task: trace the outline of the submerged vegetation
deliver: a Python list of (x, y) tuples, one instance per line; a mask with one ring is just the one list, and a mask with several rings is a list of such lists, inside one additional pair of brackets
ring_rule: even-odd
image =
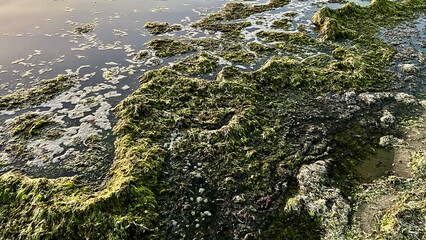
[(18, 90), (11, 94), (5, 95), (0, 97), (0, 110), (9, 109), (30, 107), (28, 106), (40, 104), (49, 100), (61, 93), (67, 90), (74, 85), (73, 75), (59, 75), (58, 77), (51, 79), (42, 80), (38, 82), (36, 86), (28, 89), (22, 89)]
[[(272, 0), (267, 4), (250, 6), (240, 3), (229, 3), (221, 10), (194, 24), (201, 29), (224, 32), (224, 39), (203, 38), (186, 42), (163, 38), (151, 40), (148, 44), (156, 56), (164, 58), (192, 52), (198, 53), (176, 61), (168, 66), (146, 72), (140, 79), (141, 86), (115, 107), (117, 123), (114, 129), (116, 136), (114, 161), (103, 184), (95, 187), (83, 183), (79, 177), (66, 177), (55, 179), (31, 178), (14, 170), (0, 176), (0, 239), (156, 239), (211, 238), (218, 235), (238, 239), (302, 239), (368, 237), (356, 229), (363, 224), (352, 220), (351, 197), (358, 201), (376, 201), (384, 195), (370, 194), (373, 187), (383, 192), (391, 189), (394, 194), (393, 205), (378, 217), (379, 223), (376, 238), (401, 238), (405, 236), (425, 237), (424, 160), (412, 157), (417, 174), (414, 181), (391, 178), (376, 182), (372, 188), (357, 190), (356, 181), (347, 181), (339, 176), (353, 170), (351, 166), (374, 153), (375, 142), (384, 131), (396, 131), (392, 126), (384, 126), (390, 113), (384, 117), (382, 112), (398, 109), (414, 109), (418, 107), (408, 94), (384, 92), (392, 89), (394, 81), (391, 65), (395, 50), (378, 37), (379, 29), (413, 17), (416, 12), (424, 11), (425, 3), (419, 0), (400, 2), (376, 0), (365, 8), (349, 3), (338, 9), (322, 8), (311, 19), (317, 28), (318, 38), (311, 37), (305, 32), (261, 31), (256, 34), (262, 41), (245, 43), (236, 38), (251, 22), (228, 22), (283, 6), (289, 1)], [(60, 76), (54, 79), (41, 81), (39, 86), (0, 97), (0, 109), (20, 108), (43, 102), (73, 86), (72, 76)], [(56, 123), (46, 115), (27, 114), (10, 123), (11, 134), (29, 140)], [(230, 66), (223, 67), (213, 80), (204, 79), (205, 74), (215, 73), (219, 66), (219, 59), (246, 65), (256, 63), (257, 57), (270, 55), (279, 51), (283, 56), (273, 56), (257, 70), (243, 71)], [(168, 30), (169, 24), (151, 23), (146, 25), (154, 35)], [(316, 53), (298, 57), (292, 54), (306, 49)], [(149, 56), (149, 51), (140, 51), (134, 59), (139, 60)], [(396, 112), (395, 121), (400, 121), (406, 112)], [(354, 230), (348, 226), (354, 221)], [(295, 13), (285, 13), (290, 18)]]
[(36, 135), (38, 135), (43, 128), (53, 123), (54, 122), (48, 118), (50, 117), (43, 115), (44, 116), (40, 116), (37, 114), (33, 114), (30, 113), (19, 116), (18, 118), (11, 120), (13, 121), (8, 123), (14, 127), (11, 127), (11, 132), (14, 136), (18, 135), (24, 138), (30, 137)]

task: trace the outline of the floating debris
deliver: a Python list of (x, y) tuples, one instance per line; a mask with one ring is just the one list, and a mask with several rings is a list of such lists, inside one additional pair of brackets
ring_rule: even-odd
[(94, 30), (96, 26), (96, 24), (90, 23), (85, 23), (87, 24), (80, 25), (75, 27), (74, 29), (74, 33), (79, 34), (84, 34), (94, 31)]

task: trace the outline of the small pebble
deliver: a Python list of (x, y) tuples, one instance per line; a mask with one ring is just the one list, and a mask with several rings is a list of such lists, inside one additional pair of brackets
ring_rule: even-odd
[(209, 211), (205, 211), (203, 214), (203, 215), (210, 216), (211, 216), (211, 213)]

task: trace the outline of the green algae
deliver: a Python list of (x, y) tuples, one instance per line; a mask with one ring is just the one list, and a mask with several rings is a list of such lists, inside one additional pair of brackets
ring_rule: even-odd
[(359, 214), (372, 215), (366, 219), (360, 219), (360, 216), (354, 217), (354, 227), (345, 235), (348, 240), (355, 237), (358, 239), (422, 239), (426, 236), (425, 221), (426, 217), (425, 210), (426, 206), (425, 197), (426, 195), (424, 179), (409, 180), (391, 176), (386, 178), (380, 179), (371, 184), (358, 189), (356, 197), (358, 202), (361, 207), (368, 204), (374, 207), (366, 209), (358, 208)]
[(4, 110), (4, 109), (8, 110), (16, 108), (25, 108), (29, 107), (33, 105), (37, 105), (49, 100), (72, 87), (75, 82), (72, 75), (59, 75), (58, 77), (51, 79), (42, 80), (38, 82), (36, 86), (28, 89), (20, 89), (11, 94), (5, 95), (0, 97), (0, 109)]
[(296, 16), (299, 14), (296, 12), (288, 11), (290, 12), (286, 12), (282, 15), (285, 17), (291, 17), (291, 18)]
[(366, 7), (362, 7), (352, 3), (347, 3), (341, 8), (333, 10), (328, 7), (324, 7), (315, 13), (311, 21), (317, 26), (319, 36), (324, 40), (355, 39), (359, 39), (363, 41), (373, 38), (376, 34), (379, 26), (383, 25), (387, 26), (413, 17), (414, 12), (420, 10), (424, 7), (424, 3), (421, 1), (405, 1), (401, 3), (385, 0), (376, 0)]
[(226, 37), (235, 37), (240, 34), (241, 30), (251, 25), (249, 22), (233, 23), (225, 23), (228, 21), (242, 19), (246, 18), (254, 14), (263, 12), (277, 8), (285, 5), (290, 2), (287, 0), (271, 0), (268, 4), (256, 5), (251, 6), (241, 3), (232, 2), (225, 5), (219, 12), (211, 14), (207, 17), (202, 19), (191, 26), (206, 30), (224, 32)]
[(218, 50), (224, 43), (223, 41), (218, 39), (212, 38), (199, 38), (195, 39), (191, 39), (190, 41), (190, 44), (194, 45), (202, 50), (211, 51)]
[(284, 18), (282, 19), (276, 20), (272, 22), (271, 27), (275, 29), (282, 29), (287, 30), (292, 26), (291, 21), (293, 20), (285, 18)]
[(256, 58), (255, 54), (252, 53), (245, 50), (242, 45), (237, 44), (235, 45), (230, 45), (224, 48), (224, 49), (220, 54), (225, 60), (230, 61), (235, 63), (246, 64), (254, 63)]
[(278, 7), (282, 7), (290, 2), (286, 0), (270, 0), (269, 3), (261, 5), (255, 5), (251, 6), (241, 3), (234, 2), (228, 3), (217, 13), (210, 14), (207, 18), (202, 19), (200, 22), (226, 21), (246, 18), (256, 13), (259, 13), (274, 9)]
[[(194, 60), (207, 63), (206, 67), (192, 69), (183, 64), (146, 73), (141, 79), (141, 87), (117, 106), (116, 110), (119, 121), (115, 129), (117, 135), (115, 160), (104, 185), (95, 190), (81, 184), (77, 178), (43, 179), (32, 179), (13, 172), (0, 176), (0, 222), (3, 227), (0, 237), (20, 239), (103, 239), (156, 238), (164, 234), (158, 219), (160, 211), (158, 201), (164, 199), (177, 202), (179, 197), (185, 194), (173, 185), (159, 189), (164, 183), (160, 176), (167, 158), (179, 163), (174, 166), (179, 168), (189, 159), (210, 164), (209, 176), (215, 189), (221, 190), (211, 194), (230, 203), (236, 194), (245, 195), (249, 202), (260, 201), (273, 192), (274, 187), (271, 183), (295, 173), (303, 162), (299, 152), (284, 137), (291, 126), (291, 115), (297, 112), (310, 112), (313, 108), (300, 109), (308, 102), (310, 92), (386, 90), (391, 79), (389, 74), (383, 71), (395, 51), (377, 39), (367, 38), (355, 39), (356, 47), (333, 46), (334, 51), (328, 55), (309, 61), (302, 61), (290, 57), (274, 58), (257, 71), (250, 73), (243, 73), (233, 68), (224, 68), (214, 82), (180, 75), (188, 72), (195, 75), (209, 70), (214, 64), (209, 58), (199, 57)], [(265, 237), (272, 238), (280, 236), (292, 239), (321, 235), (321, 221), (307, 212), (295, 213), (278, 209), (271, 228), (266, 227)], [(413, 230), (400, 224), (411, 220), (423, 222), (424, 195), (421, 191), (399, 201), (406, 211), (395, 210), (388, 213), (382, 220), (380, 229), (384, 236), (402, 237), (393, 232), (395, 227), (403, 233)], [(329, 23), (321, 34), (325, 41), (352, 39), (363, 30), (356, 25)], [(191, 47), (185, 46), (182, 53), (174, 40), (155, 40), (149, 45), (161, 58), (193, 51)], [(268, 7), (252, 8), (236, 4), (228, 6), (217, 19), (230, 20), (245, 17)], [(265, 40), (290, 42), (296, 45), (316, 45), (315, 41), (298, 36), (290, 37), (283, 34), (264, 34)], [(363, 150), (364, 142), (352, 142), (349, 134), (338, 141), (348, 144), (348, 149)], [(168, 149), (165, 144), (176, 129), (185, 137)], [(215, 216), (218, 222), (211, 225), (212, 233), (223, 227), (218, 223), (234, 217), (229, 215)], [(267, 205), (260, 203), (257, 216), (262, 216)], [(346, 15), (357, 14), (358, 7), (354, 7), (352, 12), (342, 13), (341, 18)], [(272, 1), (267, 7), (281, 6), (282, 1)], [(379, 8), (367, 7), (376, 13), (387, 14)], [(229, 59), (239, 62), (238, 56), (229, 55)], [(35, 129), (42, 129), (44, 125), (42, 120)], [(298, 99), (298, 103), (290, 103), (289, 99)], [(195, 234), (191, 227), (187, 234)], [(384, 4), (395, 5), (386, 1), (380, 1)], [(317, 25), (327, 25), (319, 20)], [(178, 177), (170, 180), (186, 180)], [(218, 210), (226, 211), (217, 204)], [(226, 236), (234, 236), (228, 231)]]
[(195, 56), (191, 56), (187, 58), (185, 58), (172, 65), (172, 69), (183, 74), (184, 75), (192, 76), (196, 76), (202, 74), (213, 73), (218, 66), (218, 59), (208, 54), (203, 53), (205, 54), (200, 54)]
[[(32, 179), (13, 172), (5, 174), (0, 177), (0, 199), (2, 203), (0, 222), (4, 228), (1, 233), (1, 238), (16, 239), (78, 239), (82, 238), (95, 239), (117, 239), (130, 238), (134, 236), (146, 236), (155, 234), (156, 202), (152, 191), (147, 186), (151, 187), (156, 184), (154, 172), (158, 172), (161, 162), (157, 162), (162, 157), (162, 150), (155, 147), (151, 148), (149, 142), (138, 140), (138, 147), (132, 146), (134, 142), (130, 134), (123, 134), (117, 141), (116, 159), (110, 171), (109, 178), (99, 191), (92, 190), (87, 186), (80, 184), (78, 178), (62, 178), (49, 180), (44, 178)], [(141, 184), (145, 181), (148, 185)]]
[[(277, 96), (270, 97), (260, 91), (258, 83), (249, 78), (245, 78), (242, 73), (232, 68), (225, 68), (215, 81), (207, 81), (200, 79), (183, 77), (175, 72), (166, 68), (146, 73), (142, 79), (143, 85), (130, 98), (122, 103), (124, 105), (143, 104), (122, 109), (133, 118), (133, 127), (127, 131), (143, 131), (138, 134), (157, 140), (161, 144), (171, 134), (177, 130), (183, 134), (182, 138), (174, 144), (170, 153), (170, 157), (174, 163), (172, 171), (178, 171), (189, 157), (197, 162), (210, 165), (207, 176), (203, 176), (210, 184), (214, 184), (213, 189), (220, 189), (212, 199), (219, 198), (232, 199), (236, 194), (240, 193), (256, 201), (267, 195), (271, 190), (270, 181), (275, 181), (280, 175), (276, 171), (277, 165), (291, 155), (290, 149), (286, 142), (279, 136), (287, 130), (280, 122), (280, 116), (272, 103), (277, 101)], [(159, 198), (178, 202), (186, 195), (179, 194), (179, 189), (171, 186), (166, 188)], [(284, 172), (296, 167), (297, 163), (285, 163), (282, 167)], [(171, 178), (167, 182), (183, 181), (178, 175)], [(217, 215), (223, 222), (226, 216)], [(166, 209), (169, 204), (162, 204)], [(238, 182), (237, 186), (230, 182)], [(262, 161), (255, 161), (261, 157)], [(263, 182), (262, 179), (271, 179)], [(171, 214), (173, 218), (178, 216)], [(281, 94), (287, 95), (285, 91)], [(168, 219), (164, 222), (172, 221)]]
[(94, 31), (96, 25), (91, 23), (87, 23), (89, 24), (85, 24), (77, 26), (74, 29), (74, 33), (79, 34), (84, 34)]
[(303, 62), (305, 64), (308, 66), (317, 67), (325, 67), (331, 63), (332, 61), (336, 61), (334, 57), (333, 59), (333, 56), (327, 54), (321, 53), (311, 56), (310, 56), (304, 59)]
[(282, 42), (301, 45), (312, 45), (316, 43), (316, 41), (305, 33), (297, 32), (277, 32), (265, 31), (261, 31), (256, 34), (259, 38), (261, 38), (267, 42)]
[(419, 151), (412, 152), (410, 157), (411, 157), (410, 165), (412, 169), (414, 175), (420, 178), (426, 178), (426, 161), (425, 154), (423, 151), (423, 149), (422, 149)]
[(183, 42), (171, 39), (163, 38), (160, 38), (152, 40), (151, 41), (147, 43), (149, 48), (151, 48), (158, 57), (163, 57), (161, 58), (169, 57), (190, 52), (195, 50), (193, 47)]
[[(227, 38), (238, 38), (242, 30), (252, 25), (251, 24), (250, 22), (238, 22), (236, 23), (225, 23), (209, 24), (202, 27), (205, 31), (206, 30), (217, 32), (221, 32), (224, 33), (224, 37)], [(194, 25), (194, 27), (199, 27), (199, 25)]]
[(147, 22), (144, 26), (150, 33), (154, 35), (163, 34), (169, 32), (178, 31), (182, 30), (182, 25), (178, 24), (170, 24), (166, 22)]
[(36, 135), (40, 134), (40, 131), (44, 128), (53, 123), (54, 123), (49, 117), (45, 115), (41, 115), (34, 113), (29, 113), (20, 116), (12, 121), (11, 123), (10, 120), (7, 124), (11, 126), (11, 133), (15, 136), (20, 136), (24, 138), (27, 138)]
[(275, 50), (273, 47), (269, 46), (256, 42), (251, 42), (247, 44), (247, 48), (251, 51), (255, 52), (258, 57), (261, 56), (270, 54)]
[(135, 55), (133, 59), (137, 61), (142, 60), (149, 56), (149, 51), (147, 50), (142, 50), (140, 51)]
[(273, 57), (260, 69), (251, 75), (255, 78), (261, 79), (265, 82), (273, 82), (282, 89), (302, 89), (320, 92), (350, 90), (361, 91), (377, 89), (377, 90), (385, 88), (390, 79), (383, 77), (384, 73), (376, 72), (367, 68), (364, 72), (359, 72), (363, 70), (355, 68), (344, 61), (334, 62), (327, 64), (324, 68), (318, 67), (311, 67), (291, 57)]

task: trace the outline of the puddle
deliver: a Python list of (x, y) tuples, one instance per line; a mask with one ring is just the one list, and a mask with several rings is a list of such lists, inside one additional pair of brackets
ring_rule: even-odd
[(385, 175), (392, 173), (393, 165), (395, 154), (393, 150), (382, 148), (377, 148), (375, 155), (371, 156), (370, 158), (366, 159), (359, 164), (355, 169), (359, 176), (362, 180), (368, 182), (378, 178)]

